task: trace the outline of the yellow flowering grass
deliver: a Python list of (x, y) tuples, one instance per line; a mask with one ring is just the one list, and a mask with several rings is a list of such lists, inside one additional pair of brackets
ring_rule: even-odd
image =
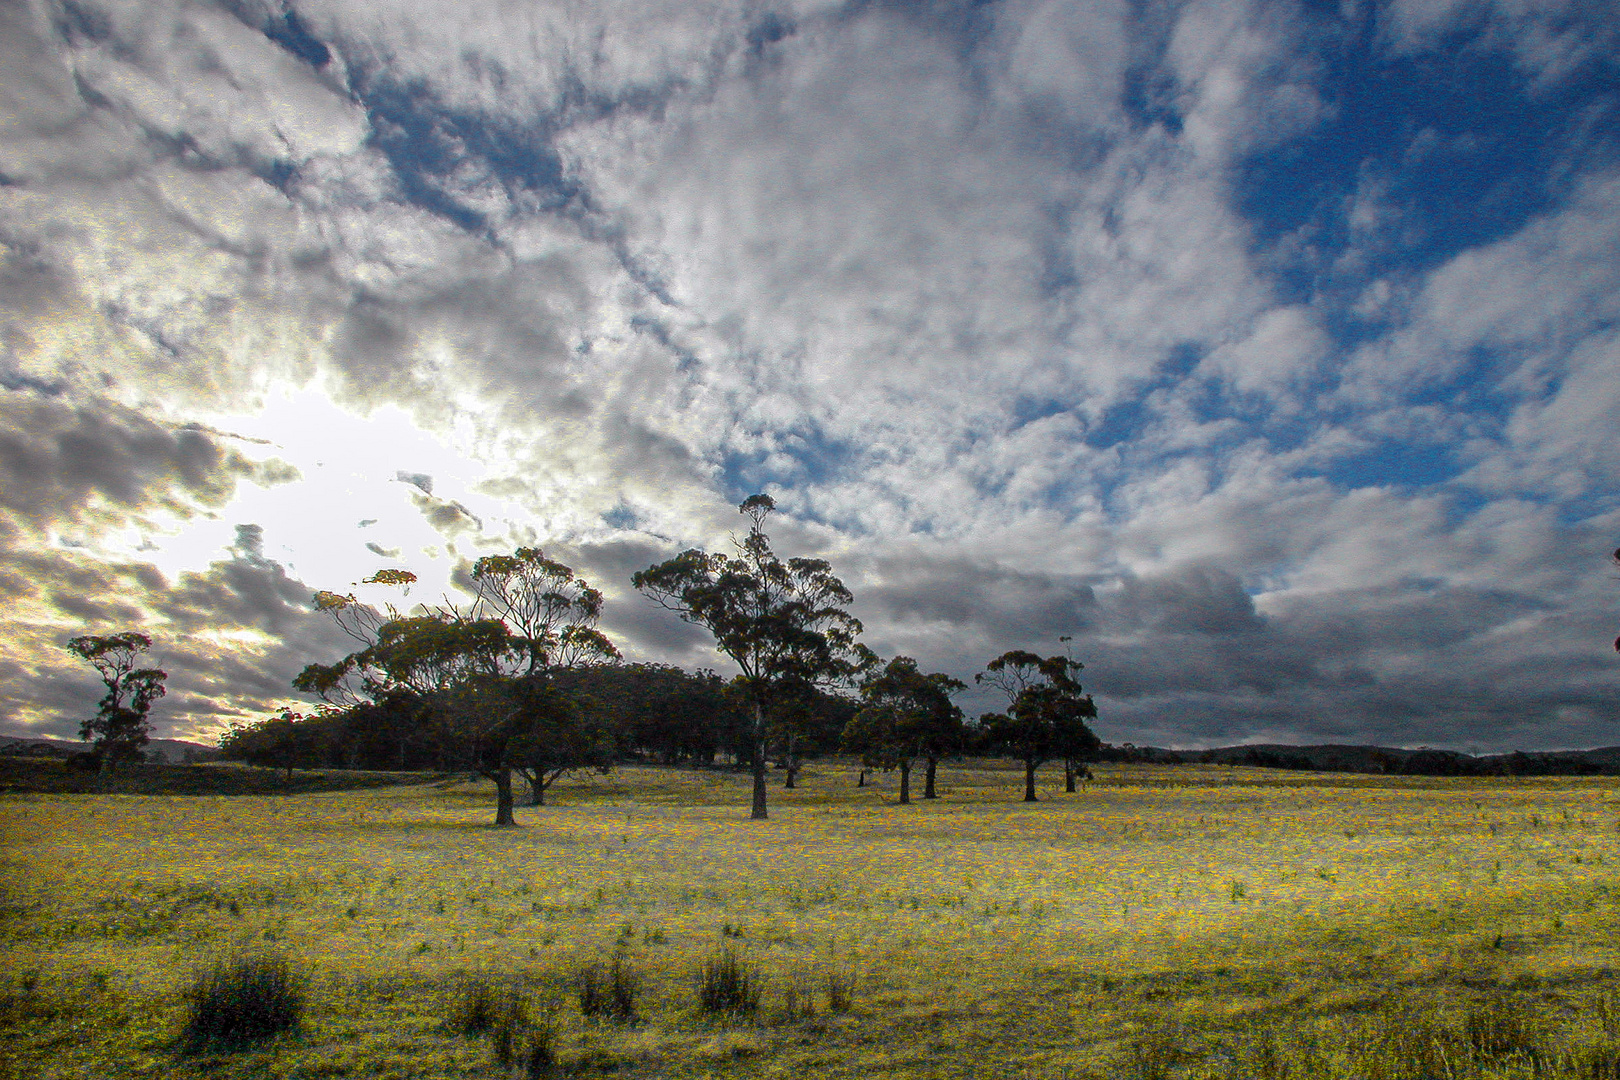
[[(1596, 1037), (1616, 955), (1620, 803), (1606, 778), (1469, 780), (1329, 776), (1219, 767), (1097, 767), (1098, 782), (1021, 804), (1016, 771), (992, 766), (941, 770), (942, 799), (897, 806), (890, 778), (857, 789), (851, 768), (814, 762), (791, 793), (774, 788), (771, 821), (747, 821), (746, 778), (720, 772), (636, 768), (558, 785), (549, 806), (519, 809), (519, 830), (491, 830), (491, 790), (471, 783), (279, 797), (11, 796), (0, 798), (3, 949), (14, 1009), (34, 1012), (6, 1028), (0, 1051), (34, 1076), (496, 1076), (488, 1046), (447, 1030), (455, 987), (478, 975), (511, 985), (555, 1024), (562, 1068), (632, 1076), (831, 1075), (1083, 1077), (1148, 1074), (1161, 1031), (1202, 1051), (1167, 1058), (1163, 1075), (1226, 1075), (1256, 1023), (1318, 1029), (1331, 1048), (1338, 1019), (1414, 998), (1462, 1006), (1483, 987), (1507, 987), (1578, 1035)], [(303, 1027), (260, 1050), (200, 1060), (176, 1056), (185, 985), (216, 958), (262, 948), (282, 951), (310, 982)], [(736, 949), (766, 980), (759, 1018), (717, 1022), (696, 1012), (696, 970), (722, 944)], [(580, 1017), (567, 982), (582, 966), (618, 953), (643, 976), (638, 1024), (616, 1027)], [(835, 1015), (815, 996), (830, 975), (856, 978), (852, 1010)]]

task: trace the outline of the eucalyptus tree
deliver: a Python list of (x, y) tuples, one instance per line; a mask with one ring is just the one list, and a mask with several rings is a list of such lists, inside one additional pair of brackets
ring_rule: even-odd
[[(470, 574), (472, 601), (463, 607), (447, 602), (408, 616), (389, 604), (381, 612), (350, 595), (318, 592), (314, 602), (364, 647), (329, 665), (309, 664), (294, 682), (295, 687), (348, 707), (363, 702), (414, 703), (418, 724), (449, 760), (495, 781), (497, 792), (496, 826), (513, 826), (513, 772), (527, 776), (536, 804), (552, 779), (579, 764), (567, 756), (577, 715), (551, 681), (556, 668), (619, 657), (611, 642), (595, 628), (603, 597), (569, 569), (529, 547), (510, 555), (492, 556), (476, 561)], [(416, 579), (407, 571), (381, 571), (363, 583), (408, 586)]]
[(166, 693), (166, 673), (157, 668), (137, 668), (140, 657), (151, 648), (151, 637), (134, 630), (102, 636), (89, 635), (73, 638), (66, 645), (67, 650), (91, 664), (101, 678), (106, 690), (95, 716), (81, 722), (80, 740), (91, 741), (94, 760), (103, 770), (110, 769), (120, 762), (139, 760), (150, 737), (149, 712), (155, 701)]
[(1041, 657), (1025, 650), (1011, 650), (989, 662), (985, 671), (975, 675), (976, 682), (996, 687), (1008, 697), (1007, 712), (986, 714), (979, 720), (986, 746), (1019, 758), (1025, 766), (1025, 802), (1036, 802), (1035, 773), (1040, 765), (1056, 756), (1064, 759), (1072, 782), (1074, 765), (1092, 757), (1102, 744), (1085, 722), (1098, 714), (1094, 703), (1076, 678), (1083, 665), (1066, 656)]
[(943, 673), (922, 674), (913, 658), (897, 655), (881, 670), (871, 670), (861, 682), (861, 707), (843, 732), (843, 747), (861, 755), (863, 767), (900, 771), (899, 803), (910, 803), (910, 774), (918, 757), (928, 761), (924, 798), (936, 798), (934, 780), (938, 758), (958, 746), (963, 732), (963, 712), (951, 700), (951, 695), (965, 689), (965, 684)]
[(633, 586), (686, 622), (705, 627), (715, 637), (716, 649), (736, 662), (741, 672), (736, 684), (748, 703), (751, 716), (750, 746), (753, 781), (751, 819), (767, 818), (766, 775), (772, 708), (799, 687), (845, 681), (857, 674), (872, 655), (855, 641), (863, 628), (846, 609), (853, 598), (826, 560), (806, 558), (779, 559), (762, 526), (776, 504), (768, 495), (757, 494), (744, 501), (738, 509), (752, 524), (746, 539), (734, 540), (735, 555), (691, 549), (632, 576)]
[(562, 563), (547, 557), (541, 549), (520, 546), (513, 554), (485, 556), (474, 564), (470, 576), (473, 599), (464, 616), (448, 606), (441, 610), (452, 618), (496, 618), (512, 630), (526, 657), (518, 682), (509, 689), (512, 702), (522, 712), (526, 725), (510, 747), (516, 770), (530, 785), (530, 805), (543, 806), (545, 791), (561, 776), (582, 769), (608, 770), (614, 757), (615, 740), (596, 712), (559, 688), (557, 677), (561, 672), (618, 661), (622, 654), (597, 627), (604, 596)]

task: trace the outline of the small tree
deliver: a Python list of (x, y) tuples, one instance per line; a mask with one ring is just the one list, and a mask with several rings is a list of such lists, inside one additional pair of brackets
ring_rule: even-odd
[(951, 695), (965, 688), (963, 683), (942, 673), (921, 674), (914, 659), (898, 655), (881, 671), (870, 672), (861, 685), (862, 706), (844, 731), (843, 744), (847, 750), (860, 753), (863, 767), (900, 770), (900, 804), (910, 803), (910, 774), (917, 758), (928, 757), (930, 766), (925, 797), (934, 798), (932, 764), (958, 739), (962, 728), (962, 711), (950, 701)]
[(869, 655), (855, 643), (862, 624), (845, 610), (853, 598), (824, 559), (791, 558), (784, 563), (773, 551), (762, 524), (776, 503), (762, 494), (749, 497), (738, 508), (752, 523), (747, 538), (734, 542), (735, 556), (690, 549), (632, 576), (633, 586), (687, 622), (703, 626), (715, 636), (716, 647), (742, 669), (738, 685), (749, 701), (752, 720), (750, 737), (753, 777), (752, 819), (767, 818), (766, 773), (772, 707), (791, 687), (845, 680), (857, 673)]
[(82, 636), (70, 640), (65, 648), (90, 663), (97, 671), (107, 689), (95, 717), (81, 722), (80, 740), (93, 741), (93, 752), (104, 770), (120, 762), (141, 760), (150, 736), (148, 714), (154, 702), (165, 694), (166, 673), (156, 668), (135, 668), (138, 658), (151, 648), (151, 638), (133, 630), (105, 636)]
[(617, 746), (613, 733), (602, 721), (591, 701), (580, 699), (534, 678), (521, 680), (515, 688), (521, 696), (521, 706), (529, 722), (514, 748), (515, 769), (530, 785), (530, 806), (544, 806), (546, 791), (562, 776), (587, 770), (605, 774), (611, 769), (616, 758)]
[(1028, 651), (1012, 650), (989, 662), (986, 671), (975, 676), (976, 682), (992, 685), (1006, 693), (1010, 706), (1005, 714), (984, 714), (980, 722), (986, 746), (1012, 754), (1025, 764), (1025, 802), (1036, 802), (1035, 773), (1040, 765), (1056, 756), (1071, 764), (1089, 758), (1102, 745), (1084, 721), (1097, 717), (1096, 707), (1075, 677), (1084, 666), (1066, 656), (1040, 657)]

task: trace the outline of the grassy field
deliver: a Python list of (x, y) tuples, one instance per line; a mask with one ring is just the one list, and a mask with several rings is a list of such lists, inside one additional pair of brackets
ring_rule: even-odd
[[(8, 977), (0, 1001), (0, 1066), (19, 1077), (488, 1077), (526, 1074), (521, 1050), (539, 1039), (558, 1074), (636, 1077), (834, 1076), (1065, 1078), (1256, 1077), (1620, 1077), (1620, 915), (1620, 795), (1605, 778), (1466, 780), (1333, 776), (1221, 767), (1103, 766), (1081, 792), (1020, 804), (1018, 771), (991, 766), (942, 770), (942, 799), (898, 807), (889, 779), (857, 789), (852, 769), (812, 762), (796, 792), (774, 791), (771, 821), (748, 822), (745, 776), (643, 768), (557, 785), (553, 806), (519, 810), (520, 830), (491, 830), (492, 790), (473, 784), (400, 786), (284, 796), (0, 795), (0, 947)], [(182, 1053), (190, 985), (215, 961), (257, 953), (285, 956), (307, 1001), (298, 1028), (247, 1050)], [(712, 1015), (699, 1009), (701, 968), (727, 949), (759, 987), (758, 1010)], [(635, 993), (630, 1019), (581, 1013), (581, 972), (606, 977), (615, 962)], [(523, 1016), (479, 1021), (478, 996), (522, 1005)]]

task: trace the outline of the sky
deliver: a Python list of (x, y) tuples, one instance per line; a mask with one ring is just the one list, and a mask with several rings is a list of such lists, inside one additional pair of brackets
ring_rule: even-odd
[[(539, 545), (607, 594), (601, 625), (629, 659), (727, 669), (708, 639), (631, 589), (631, 574), (688, 547), (723, 549), (747, 527), (736, 505), (757, 491), (779, 503), (767, 527), (778, 553), (826, 557), (851, 590), (868, 646), (968, 680), (1006, 649), (1073, 650), (1108, 742), (1193, 747), (1249, 742), (1349, 742), (1501, 752), (1620, 744), (1620, 575), (1609, 556), (1620, 541), (1620, 15), (1612, 0), (1004, 0), (1000, 2), (780, 0), (0, 0), (0, 731), (72, 738), (100, 695), (96, 676), (62, 647), (75, 634), (146, 631), (170, 689), (152, 713), (155, 736), (202, 739), (292, 701), (297, 671), (350, 650), (310, 598), (395, 566), (420, 575), (407, 603), (457, 598), (453, 576), (481, 555)], [(976, 691), (961, 701), (971, 716), (997, 703)]]

